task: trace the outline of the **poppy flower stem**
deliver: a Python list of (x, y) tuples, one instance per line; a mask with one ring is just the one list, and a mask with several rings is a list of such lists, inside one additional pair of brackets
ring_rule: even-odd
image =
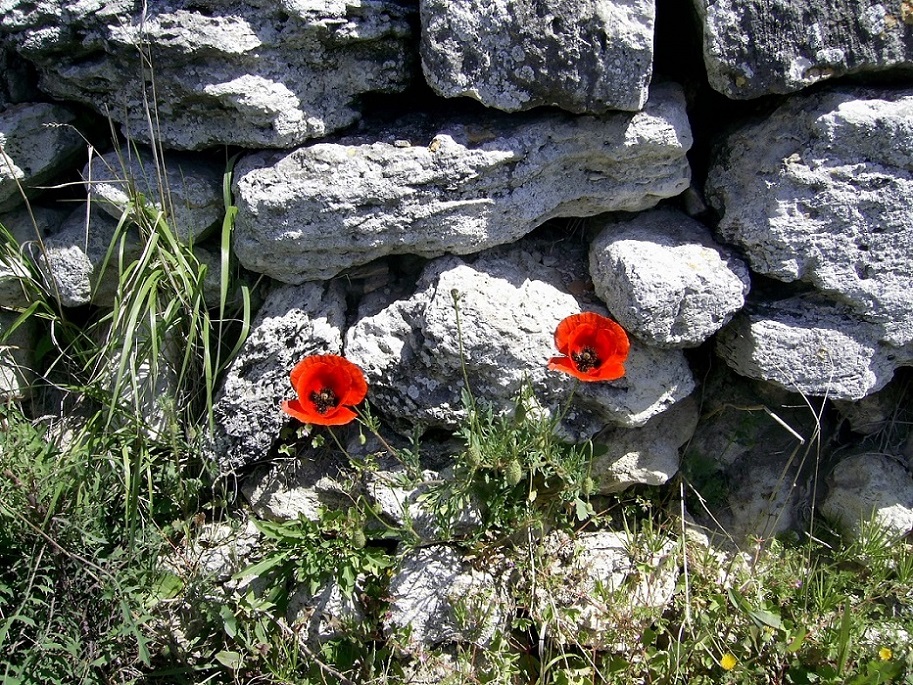
[(579, 379), (575, 378), (572, 387), (558, 414), (555, 419), (555, 427), (557, 427), (564, 419), (569, 412), (574, 398), (581, 382)]

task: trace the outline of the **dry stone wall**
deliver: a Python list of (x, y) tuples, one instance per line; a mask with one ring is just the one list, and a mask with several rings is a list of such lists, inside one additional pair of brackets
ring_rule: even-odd
[[(278, 407), (292, 395), (289, 368), (308, 353), (342, 353), (365, 369), (372, 409), (395, 433), (454, 427), (463, 415), (460, 399), (466, 377), (478, 398), (508, 412), (526, 383), (545, 416), (562, 410), (562, 436), (604, 445), (593, 471), (597, 491), (607, 495), (638, 484), (662, 485), (678, 471), (682, 453), (733, 478), (733, 500), (722, 504), (732, 529), (748, 535), (767, 525), (767, 484), (792, 442), (846, 416), (855, 440), (864, 440), (858, 421), (884, 397), (901, 397), (913, 358), (913, 60), (913, 11), (908, 3), (867, 0), (727, 1), (620, 0), (500, 1), (376, 0), (111, 2), (3, 0), (0, 4), (0, 222), (10, 231), (0, 270), (0, 335), (14, 326), (16, 309), (28, 305), (18, 284), (29, 254), (63, 307), (111, 307), (112, 285), (97, 275), (126, 200), (121, 182), (127, 176), (166, 212), (178, 235), (218, 269), (212, 232), (221, 222), (222, 173), (236, 154), (231, 190), (237, 209), (232, 248), (248, 279), (259, 280), (259, 308), (246, 343), (222, 381), (209, 453), (227, 473), (272, 460), (287, 418)], [(860, 449), (834, 477), (826, 507), (849, 525), (872, 509), (900, 534), (911, 528), (910, 453), (883, 455)], [(631, 353), (623, 379), (580, 387), (546, 369), (557, 321), (581, 310), (614, 316), (632, 336)], [(445, 617), (453, 613), (439, 587), (412, 579), (441, 566), (445, 584), (501, 593), (496, 581), (470, 573), (453, 551), (431, 549), (407, 558), (396, 576), (395, 623), (413, 622), (415, 645), (461, 639), (442, 619), (427, 629), (410, 618), (431, 592)], [(22, 325), (0, 348), (0, 392), (21, 400), (33, 390), (35, 330)], [(731, 415), (734, 407), (767, 408), (758, 421)], [(139, 234), (127, 234), (125, 256), (141, 246)], [(800, 510), (798, 489), (782, 501)], [(807, 405), (805, 418), (781, 408)]]

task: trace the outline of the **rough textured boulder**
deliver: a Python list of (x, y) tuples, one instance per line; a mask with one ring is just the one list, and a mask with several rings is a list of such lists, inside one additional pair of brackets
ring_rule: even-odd
[(261, 467), (244, 478), (241, 489), (253, 512), (262, 519), (278, 521), (294, 521), (302, 518), (314, 521), (319, 521), (321, 509), (339, 509), (351, 504), (351, 500), (342, 483), (342, 473), (346, 466), (340, 457), (333, 457), (325, 453), (310, 452), (304, 460), (279, 461), (266, 467)]
[(655, 9), (653, 0), (567, 0), (545, 3), (528, 0), (422, 0), (420, 6), (422, 26), (421, 41), (422, 64), (427, 81), (436, 92), (446, 97), (469, 96), (488, 106), (507, 111), (527, 110), (540, 105), (554, 105), (577, 113), (640, 109), (646, 100), (652, 70)]
[(639, 211), (653, 206), (663, 198), (675, 196), (688, 187), (690, 172), (686, 155), (692, 141), (682, 93), (677, 86), (654, 87), (644, 112), (578, 117), (552, 112), (513, 116), (485, 113), (467, 120), (423, 126), (405, 121), (388, 132), (377, 131), (334, 143), (315, 144), (287, 153), (261, 152), (239, 159), (234, 178), (238, 210), (235, 248), (241, 263), (249, 269), (289, 283), (331, 278), (343, 270), (389, 254), (415, 254), (430, 258), (447, 253), (468, 254), (517, 240), (553, 216), (588, 216), (609, 211)]
[(125, 264), (138, 258), (143, 248), (136, 227), (129, 223), (120, 235), (123, 239), (106, 263), (108, 252), (118, 232), (118, 221), (95, 206), (84, 203), (81, 207), (74, 210), (60, 226), (59, 231), (45, 240), (43, 254), (36, 245), (32, 251), (33, 259), (42, 273), (48, 289), (63, 307), (76, 307), (88, 304), (111, 305), (116, 294), (119, 280), (119, 252), (121, 245)]
[(384, 622), (385, 633), (394, 637), (395, 643), (403, 653), (417, 654), (437, 645), (452, 643), (474, 643), (482, 647), (490, 644), (495, 635), (508, 630), (511, 613), (511, 603), (506, 587), (489, 572), (476, 569), (463, 560), (458, 552), (450, 546), (435, 546), (416, 549), (406, 554), (390, 582), (389, 593), (391, 603)]
[(165, 212), (165, 220), (180, 240), (188, 242), (202, 240), (221, 220), (225, 211), (222, 194), (222, 178), (225, 168), (195, 156), (168, 153), (158, 164), (149, 150), (137, 149), (121, 150), (94, 157), (82, 172), (90, 200), (95, 202), (118, 221), (139, 192), (154, 209)]
[(821, 512), (843, 527), (848, 534), (857, 536), (864, 532), (865, 525), (873, 521), (884, 528), (892, 535), (901, 537), (913, 531), (913, 478), (900, 457), (877, 453), (864, 453), (847, 457), (838, 463), (828, 478), (828, 493), (821, 506)]
[(626, 330), (649, 344), (662, 347), (691, 347), (699, 345), (730, 320), (734, 313), (741, 309), (750, 285), (747, 266), (733, 253), (714, 242), (708, 229), (698, 222), (675, 210), (661, 209), (642, 213), (630, 220), (608, 224), (592, 243), (589, 257), (590, 271), (596, 293), (605, 303), (610, 312)]
[(909, 28), (913, 21), (913, 7), (907, 2), (883, 3), (872, 0), (791, 0), (787, 2), (772, 2), (768, 0), (693, 0), (702, 22), (705, 64), (711, 87), (731, 98), (751, 98), (773, 93), (789, 93), (821, 81), (850, 74), (864, 75), (891, 70), (908, 74), (913, 67), (913, 40)]
[(716, 154), (706, 185), (708, 198), (722, 215), (718, 228), (721, 238), (742, 247), (753, 270), (786, 281), (801, 280), (852, 306), (861, 319), (885, 326), (885, 341), (900, 346), (913, 340), (913, 217), (907, 208), (913, 189), (913, 91), (840, 90), (794, 97), (764, 120), (746, 126), (727, 137)]
[(0, 211), (4, 211), (23, 203), (22, 192), (31, 197), (40, 192), (40, 186), (71, 169), (80, 157), (85, 155), (86, 143), (75, 128), (70, 126), (77, 118), (70, 109), (60, 105), (44, 103), (28, 103), (11, 106), (0, 112), (0, 188)]
[(58, 231), (63, 221), (70, 213), (69, 209), (50, 208), (33, 205), (29, 208), (22, 207), (0, 216), (0, 224), (8, 231), (13, 242), (0, 252), (0, 307), (26, 307), (29, 303), (29, 294), (23, 286), (24, 281), (32, 277), (31, 270), (27, 264), (30, 244)]
[(721, 533), (740, 544), (752, 536), (763, 537), (783, 531), (798, 523), (809, 524), (803, 513), (809, 501), (808, 481), (817, 462), (814, 456), (821, 448), (815, 436), (830, 434), (834, 426), (821, 409), (822, 400), (812, 400), (808, 403), (800, 396), (769, 383), (754, 381), (737, 375), (724, 365), (716, 365), (704, 380), (702, 387), (702, 415), (682, 457), (681, 467), (689, 487), (696, 494), (691, 513), (707, 528)]
[[(357, 97), (368, 92), (400, 92), (411, 82), (414, 65), (410, 20), (415, 14), (415, 6), (394, 0), (374, 0), (353, 4), (333, 2), (233, 3), (218, 1), (201, 5), (191, 0), (149, 4), (123, 0), (98, 4), (69, 0), (36, 4), (26, 0), (5, 2), (0, 27), (16, 50), (39, 68), (42, 89), (56, 97), (84, 103), (122, 124), (128, 137), (149, 142), (151, 132), (146, 112), (154, 109), (155, 136), (171, 148), (196, 149), (217, 145), (289, 147), (354, 123), (359, 117)], [(146, 84), (154, 77), (154, 90)]]
[(675, 475), (679, 468), (679, 450), (693, 435), (698, 419), (698, 407), (695, 400), (687, 398), (638, 428), (610, 428), (600, 433), (594, 440), (598, 455), (592, 461), (591, 474), (595, 481), (597, 493), (605, 494), (620, 492), (635, 484), (662, 485)]
[(913, 363), (913, 345), (898, 349), (882, 343), (883, 327), (856, 319), (851, 311), (815, 293), (761, 304), (752, 304), (737, 315), (717, 336), (717, 352), (738, 374), (772, 382), (786, 389), (808, 395), (825, 396), (840, 400), (856, 400), (885, 386), (891, 380), (896, 367)]
[(551, 534), (543, 543), (549, 562), (538, 571), (533, 618), (547, 622), (550, 627), (550, 637), (559, 643), (564, 641), (601, 650), (627, 651), (640, 640), (641, 631), (660, 615), (672, 599), (678, 576), (678, 567), (673, 556), (677, 546), (673, 540), (659, 541), (651, 539), (649, 550), (635, 561), (631, 549), (645, 550), (641, 542), (630, 539), (625, 532), (601, 531), (580, 534), (574, 539), (561, 532)]
[[(541, 253), (527, 252), (521, 245), (507, 250), (494, 250), (469, 263), (455, 257), (443, 257), (428, 264), (412, 296), (364, 312), (346, 334), (346, 355), (363, 368), (370, 384), (370, 400), (383, 414), (426, 425), (454, 425), (463, 414), (460, 396), (464, 383), (464, 367), (475, 396), (492, 404), (497, 411), (511, 412), (525, 383), (531, 385), (537, 402), (546, 410), (556, 411), (574, 391), (574, 400), (562, 424), (573, 438), (589, 438), (608, 424), (638, 427), (690, 393), (695, 383), (681, 351), (655, 349), (633, 341), (624, 378), (606, 383), (576, 383), (567, 375), (545, 369), (548, 359), (556, 354), (552, 335), (560, 320), (581, 310), (581, 304), (565, 290), (559, 268), (543, 266)], [(459, 296), (459, 328), (453, 296), (455, 290)], [(596, 304), (586, 308), (600, 311)]]
[(37, 320), (29, 319), (15, 329), (12, 328), (19, 318), (17, 313), (0, 309), (0, 361), (0, 400), (20, 400), (31, 396), (35, 365), (35, 345), (37, 337)]
[(280, 401), (295, 397), (288, 377), (293, 366), (309, 354), (340, 354), (345, 314), (344, 294), (338, 283), (312, 283), (299, 286), (280, 286), (268, 295), (251, 327), (247, 340), (228, 370), (214, 408), (215, 429), (210, 448), (211, 454), (225, 472), (266, 458), (281, 429), (289, 420), (280, 408)]

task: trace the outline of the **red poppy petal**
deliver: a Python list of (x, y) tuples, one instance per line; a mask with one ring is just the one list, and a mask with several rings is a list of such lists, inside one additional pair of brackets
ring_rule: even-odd
[(347, 393), (340, 395), (340, 403), (344, 405), (355, 406), (364, 400), (368, 390), (367, 382), (361, 369), (356, 365), (347, 360), (343, 360), (349, 377), (350, 385)]
[(554, 357), (549, 360), (548, 367), (551, 370), (561, 371), (569, 374), (581, 380), (587, 381), (594, 380), (593, 378), (582, 372), (577, 369), (572, 360), (568, 357)]
[(610, 361), (591, 371), (588, 380), (599, 381), (607, 381), (619, 379), (625, 375), (625, 368), (620, 362)]
[(347, 407), (340, 405), (334, 409), (329, 411), (324, 415), (321, 415), (321, 420), (311, 422), (320, 425), (330, 426), (347, 424), (358, 416), (355, 412)]
[(304, 423), (318, 423), (322, 416), (313, 409), (303, 404), (297, 399), (287, 401), (282, 401), (281, 406), (282, 410), (291, 417), (295, 418)]

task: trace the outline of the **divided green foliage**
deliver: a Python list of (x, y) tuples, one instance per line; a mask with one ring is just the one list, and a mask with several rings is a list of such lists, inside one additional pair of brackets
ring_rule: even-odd
[(436, 483), (422, 499), (436, 511), (441, 529), (450, 532), (468, 506), (481, 506), (483, 514), (482, 527), (474, 534), (477, 539), (495, 537), (531, 526), (541, 528), (557, 521), (582, 522), (594, 514), (589, 498), (595, 488), (588, 469), (595, 453), (591, 442), (576, 445), (563, 442), (556, 435), (558, 418), (540, 416), (528, 409), (533, 401), (532, 389), (527, 386), (519, 397), (511, 414), (499, 414), (464, 391), (463, 403), (467, 418), (456, 432), (466, 446), (456, 457), (452, 477)]

